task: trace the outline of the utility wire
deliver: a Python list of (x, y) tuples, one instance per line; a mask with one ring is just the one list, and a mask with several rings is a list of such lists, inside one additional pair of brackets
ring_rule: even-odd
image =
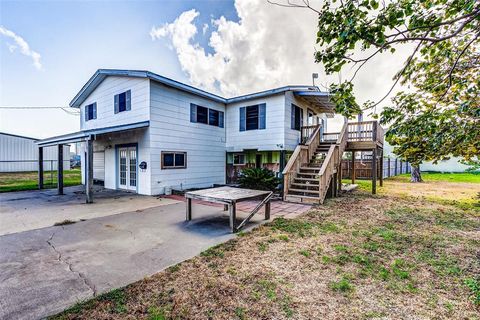
[(59, 109), (70, 115), (79, 115), (80, 113), (79, 109), (70, 107), (47, 106), (46, 106), (0, 106), (0, 110), (5, 109), (13, 110), (17, 110), (40, 109)]

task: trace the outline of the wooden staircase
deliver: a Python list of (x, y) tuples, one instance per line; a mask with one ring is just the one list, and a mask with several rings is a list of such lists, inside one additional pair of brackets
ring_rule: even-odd
[(340, 188), (341, 182), (337, 175), (347, 140), (347, 124), (345, 124), (336, 140), (322, 140), (320, 126), (315, 129), (305, 143), (297, 146), (283, 172), (284, 178), (284, 201), (307, 203), (323, 203), (328, 191), (334, 197)]

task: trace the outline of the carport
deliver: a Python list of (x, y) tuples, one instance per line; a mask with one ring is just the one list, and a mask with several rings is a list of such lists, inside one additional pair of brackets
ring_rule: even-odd
[(45, 139), (41, 140), (37, 142), (38, 148), (38, 185), (39, 189), (44, 189), (44, 180), (43, 176), (44, 172), (43, 161), (43, 148), (50, 146), (57, 146), (58, 150), (57, 191), (58, 195), (64, 195), (63, 166), (64, 155), (63, 152), (63, 146), (72, 143), (82, 142), (86, 145), (84, 157), (85, 161), (84, 169), (85, 186), (86, 203), (93, 203), (93, 150), (94, 142), (99, 136), (114, 133), (121, 133), (138, 129), (149, 127), (149, 120), (137, 123), (121, 125), (96, 129), (91, 129)]

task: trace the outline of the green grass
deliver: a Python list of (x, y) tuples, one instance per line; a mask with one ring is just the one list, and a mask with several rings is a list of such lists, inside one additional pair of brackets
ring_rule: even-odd
[[(445, 182), (468, 183), (480, 183), (480, 172), (462, 173), (446, 173), (426, 172), (422, 172), (422, 179), (426, 182)], [(371, 180), (362, 180), (356, 179), (354, 183), (358, 185), (358, 190), (371, 191)], [(402, 174), (394, 177), (386, 178), (384, 179), (388, 180), (406, 182), (410, 182), (410, 174)], [(351, 179), (343, 179), (342, 182), (345, 183), (351, 183)], [(380, 188), (378, 181), (377, 183), (377, 188)]]
[[(13, 173), (0, 173), (0, 192), (8, 192), (30, 190), (34, 190), (38, 189), (38, 176), (37, 172), (15, 172)], [(81, 184), (81, 169), (64, 170), (64, 186), (72, 186)], [(57, 171), (48, 172), (44, 172), (44, 186), (46, 189), (51, 188), (55, 188), (57, 185)]]
[[(460, 183), (480, 183), (480, 172), (462, 173), (448, 173), (426, 172), (421, 172), (422, 178), (425, 182), (433, 181), (455, 182)], [(410, 174), (403, 174), (396, 177), (392, 177), (392, 179), (404, 181), (409, 181), (410, 177)]]

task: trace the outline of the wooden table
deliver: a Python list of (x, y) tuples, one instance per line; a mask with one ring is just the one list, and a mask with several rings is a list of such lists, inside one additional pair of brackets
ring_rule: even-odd
[[(218, 187), (216, 188), (204, 189), (184, 193), (187, 201), (186, 210), (186, 220), (189, 221), (192, 219), (192, 199), (202, 200), (204, 201), (224, 204), (224, 211), (229, 210), (230, 222), (230, 227), (232, 232), (236, 232), (242, 228), (258, 211), (265, 204), (265, 220), (270, 220), (270, 201), (273, 195), (272, 191), (266, 191), (247, 189), (228, 187)], [(236, 204), (239, 202), (256, 198), (259, 198), (263, 196), (263, 200), (249, 213), (248, 217), (241, 222), (237, 227), (236, 223)]]

